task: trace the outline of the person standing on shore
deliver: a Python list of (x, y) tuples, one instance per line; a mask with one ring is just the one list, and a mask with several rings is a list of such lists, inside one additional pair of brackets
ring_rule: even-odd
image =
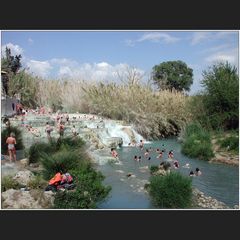
[(7, 145), (8, 143), (8, 150), (9, 154), (10, 162), (15, 161), (16, 161), (16, 150), (15, 146), (17, 143), (16, 144), (15, 134), (12, 132), (11, 132), (9, 137), (6, 140)]

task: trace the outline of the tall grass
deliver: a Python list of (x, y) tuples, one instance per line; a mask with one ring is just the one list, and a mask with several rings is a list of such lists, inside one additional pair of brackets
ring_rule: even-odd
[(93, 113), (99, 114), (111, 118), (125, 121), (128, 123), (133, 123), (138, 132), (148, 138), (156, 139), (164, 136), (177, 135), (181, 129), (191, 118), (190, 113), (186, 107), (187, 97), (183, 94), (179, 92), (166, 90), (162, 91), (154, 91), (150, 86), (146, 85), (135, 84), (127, 85), (105, 84), (100, 83), (100, 84), (88, 86), (88, 88), (83, 88), (87, 95), (86, 97)]

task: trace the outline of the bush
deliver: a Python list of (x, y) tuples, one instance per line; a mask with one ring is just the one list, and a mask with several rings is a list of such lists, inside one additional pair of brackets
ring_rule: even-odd
[(73, 151), (63, 150), (56, 153), (50, 155), (45, 153), (41, 154), (40, 162), (41, 162), (44, 169), (43, 171), (43, 175), (44, 179), (48, 180), (54, 176), (57, 172), (61, 171), (65, 173), (72, 169), (76, 169), (79, 165), (79, 163), (81, 159), (76, 151)]
[(239, 150), (239, 136), (231, 136), (227, 137), (227, 138), (223, 140), (219, 140), (220, 146), (222, 148), (228, 148), (229, 145), (229, 150), (234, 150), (232, 151), (238, 152)]
[(201, 125), (197, 123), (193, 123), (189, 125), (188, 125), (185, 130), (184, 139), (182, 147), (182, 153), (190, 157), (194, 158), (198, 158), (204, 160), (210, 160), (210, 158), (214, 157), (214, 155), (211, 144), (211, 137), (209, 133), (201, 127)]
[(48, 154), (56, 152), (56, 146), (55, 142), (52, 142), (48, 143), (36, 143), (32, 145), (29, 149), (28, 154), (27, 152), (27, 156), (29, 159), (29, 163), (36, 163), (40, 161), (41, 155), (43, 153), (48, 153)]
[(159, 168), (157, 165), (153, 165), (151, 166), (150, 167), (150, 174), (152, 174), (160, 169)]
[(6, 140), (10, 135), (10, 134), (12, 131), (15, 135), (16, 140), (17, 144), (15, 146), (17, 151), (18, 150), (24, 149), (24, 147), (22, 137), (22, 131), (17, 127), (11, 126), (9, 127), (4, 129), (1, 133), (1, 140), (2, 138), (1, 145), (2, 153), (7, 154), (8, 149), (8, 145), (6, 144)]
[(182, 175), (176, 172), (171, 172), (171, 173), (165, 176), (152, 176), (150, 179), (149, 192), (154, 204), (158, 207), (161, 208), (186, 208), (190, 207), (191, 203), (192, 195), (192, 185), (191, 178)]
[(57, 192), (54, 202), (54, 208), (61, 209), (83, 209), (96, 208), (98, 203), (104, 200), (107, 196), (111, 189), (111, 187), (102, 185), (102, 180), (103, 182), (104, 177), (101, 173), (94, 170), (89, 163), (81, 163), (80, 168), (76, 170), (70, 171), (70, 173), (73, 177), (76, 184), (75, 190), (71, 191)]
[(65, 148), (74, 149), (78, 149), (83, 147), (85, 143), (81, 138), (77, 137), (77, 138), (70, 137), (67, 137), (63, 138), (59, 138), (57, 142), (57, 150), (59, 150), (64, 144)]
[(29, 159), (29, 163), (34, 163), (39, 162), (42, 155), (44, 153), (52, 154), (57, 152), (58, 151), (65, 150), (72, 151), (83, 147), (85, 143), (81, 138), (78, 138), (74, 139), (70, 137), (65, 137), (67, 138), (61, 138), (56, 141), (55, 139), (50, 139), (52, 140), (48, 143), (37, 143), (33, 145), (29, 148), (28, 153), (26, 154)]
[(8, 190), (9, 189), (20, 189), (21, 187), (21, 185), (15, 180), (10, 176), (6, 176), (2, 178), (1, 185), (1, 191), (3, 192)]

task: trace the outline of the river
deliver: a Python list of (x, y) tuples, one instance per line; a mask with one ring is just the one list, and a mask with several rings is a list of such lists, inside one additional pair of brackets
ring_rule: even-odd
[[(180, 165), (179, 169), (175, 170), (188, 177), (189, 172), (197, 167), (201, 170), (202, 175), (197, 177), (193, 177), (192, 185), (207, 195), (212, 197), (224, 203), (233, 209), (233, 205), (239, 205), (239, 168), (234, 166), (211, 163), (201, 160), (189, 158), (181, 153), (181, 144), (175, 139), (165, 139), (160, 141), (154, 141), (145, 145), (145, 148), (151, 148), (155, 150), (158, 148), (162, 149), (162, 143), (166, 151), (160, 161), (157, 157), (157, 153), (154, 151), (150, 152), (151, 161), (144, 157), (144, 152), (135, 147), (123, 147), (117, 150), (119, 155), (119, 162), (115, 163), (108, 163), (98, 166), (98, 168), (105, 176), (104, 184), (112, 186), (112, 190), (107, 200), (97, 206), (102, 209), (153, 209), (157, 208), (153, 205), (149, 196), (144, 189), (144, 184), (148, 182), (150, 175), (148, 167), (152, 165), (158, 165), (163, 160), (167, 159), (168, 151), (173, 150), (174, 152), (174, 159), (178, 160)], [(133, 161), (134, 155), (142, 156), (142, 162)], [(182, 167), (187, 163), (189, 163), (190, 167), (189, 169)], [(128, 172), (132, 174), (130, 177), (127, 177)]]

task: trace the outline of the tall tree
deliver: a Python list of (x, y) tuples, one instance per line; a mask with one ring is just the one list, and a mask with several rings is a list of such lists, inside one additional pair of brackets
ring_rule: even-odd
[(1, 68), (4, 74), (0, 74), (3, 76), (1, 78), (2, 82), (2, 86), (3, 90), (7, 96), (9, 93), (9, 78), (12, 78), (18, 72), (21, 67), (22, 66), (21, 61), (22, 56), (20, 55), (12, 56), (11, 53), (11, 49), (7, 47), (6, 46), (5, 53), (5, 58), (4, 56), (1, 60)]
[(221, 62), (212, 66), (207, 70), (203, 71), (203, 79), (201, 83), (204, 88), (205, 92), (204, 97), (204, 104), (212, 123), (212, 128), (217, 128), (221, 126), (228, 129), (234, 128), (238, 128), (239, 114), (239, 77), (237, 73), (237, 68), (226, 62), (225, 63)]
[(155, 84), (156, 84), (158, 88), (162, 90), (167, 89), (171, 90), (176, 89), (174, 90), (182, 91), (184, 90), (189, 91), (190, 87), (193, 82), (193, 70), (187, 66), (187, 64), (182, 61), (178, 60), (179, 61), (171, 61), (163, 62), (159, 65), (155, 65), (152, 70), (152, 77)]

